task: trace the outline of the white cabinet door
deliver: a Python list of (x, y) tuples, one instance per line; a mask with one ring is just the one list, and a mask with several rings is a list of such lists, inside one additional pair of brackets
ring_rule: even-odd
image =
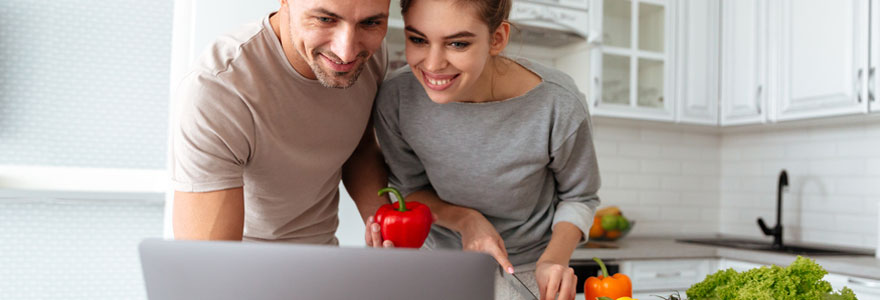
[(674, 88), (676, 42), (677, 0), (593, 0), (591, 7), (591, 31), (596, 33), (590, 40), (597, 45), (591, 49), (589, 101), (594, 115), (663, 121), (674, 121), (675, 108), (673, 99), (676, 95)]
[(720, 0), (684, 0), (679, 2), (678, 51), (678, 65), (676, 77), (676, 87), (677, 121), (681, 123), (690, 123), (712, 125), (718, 125), (718, 105), (719, 101), (718, 92), (719, 65), (720, 5)]
[(875, 280), (856, 277), (839, 274), (829, 273), (823, 279), (830, 282), (834, 291), (838, 291), (845, 286), (853, 290), (859, 300), (880, 300), (880, 280)]
[(879, 66), (880, 68), (880, 0), (871, 0), (871, 8), (870, 17), (871, 21), (870, 28), (871, 26), (870, 47), (870, 65), (868, 73), (868, 80), (869, 91), (868, 99), (871, 112), (876, 113), (880, 112), (880, 102), (877, 98), (876, 92), (879, 91), (878, 86), (878, 82), (876, 78), (877, 74), (876, 73)]
[(770, 32), (774, 35), (769, 39), (772, 50), (770, 76), (778, 85), (772, 87), (776, 105), (775, 119), (780, 121), (867, 112), (868, 42), (868, 15), (868, 0), (783, 0), (771, 2)]
[(721, 44), (721, 125), (735, 125), (761, 123), (765, 122), (766, 108), (766, 67), (767, 63), (766, 24), (767, 3), (763, 0), (722, 0), (721, 5), (722, 16), (721, 35), (722, 39)]
[[(632, 282), (634, 296), (636, 295), (649, 296), (653, 294), (665, 296), (669, 296), (677, 291), (683, 294), (685, 290), (694, 284), (703, 280), (709, 274), (714, 271), (715, 259), (667, 259), (665, 260), (643, 260), (623, 261), (621, 264), (621, 273), (628, 275)], [(649, 299), (654, 297), (634, 297), (638, 299)]]
[(736, 260), (726, 259), (721, 259), (719, 263), (718, 270), (725, 270), (731, 268), (738, 272), (741, 272), (760, 267), (765, 266), (762, 264)]

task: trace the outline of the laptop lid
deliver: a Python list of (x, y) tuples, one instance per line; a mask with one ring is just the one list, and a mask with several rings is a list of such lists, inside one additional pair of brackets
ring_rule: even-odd
[(268, 243), (254, 243), (203, 241), (177, 241), (148, 239), (141, 242), (139, 249), (148, 298), (152, 300), (181, 299), (349, 299), (443, 299), (482, 300), (494, 298), (494, 275), (497, 265), (491, 257), (483, 253), (443, 250), (344, 248), (326, 246)]

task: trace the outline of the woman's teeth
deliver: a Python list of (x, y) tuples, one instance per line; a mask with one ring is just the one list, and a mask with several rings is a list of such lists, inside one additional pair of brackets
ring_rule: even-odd
[(439, 80), (427, 79), (429, 83), (430, 83), (433, 85), (443, 85), (448, 83), (452, 80), (450, 79)]

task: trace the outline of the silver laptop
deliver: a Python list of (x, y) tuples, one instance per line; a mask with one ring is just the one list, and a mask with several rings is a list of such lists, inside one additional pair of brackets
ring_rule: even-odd
[(148, 298), (152, 300), (181, 299), (346, 299), (380, 299), (384, 300), (423, 299), (464, 299), (485, 300), (494, 298), (494, 273), (498, 266), (491, 257), (481, 253), (457, 251), (398, 249), (345, 248), (327, 246), (257, 243), (191, 241), (175, 241), (149, 239), (141, 242), (139, 249)]

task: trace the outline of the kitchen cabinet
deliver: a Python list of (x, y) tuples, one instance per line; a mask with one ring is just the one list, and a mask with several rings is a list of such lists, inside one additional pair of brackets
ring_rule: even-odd
[(868, 0), (831, 1), (827, 0), (784, 0), (770, 2), (769, 9), (771, 16), (768, 23), (770, 32), (769, 47), (771, 51), (769, 74), (772, 83), (769, 87), (771, 99), (775, 99), (775, 121), (780, 121), (868, 112), (867, 79), (869, 75), (868, 65), (869, 35), (869, 11)]
[(676, 120), (681, 123), (688, 123), (710, 125), (718, 125), (719, 60), (720, 0), (685, 0), (679, 2), (679, 22), (677, 30), (677, 46), (679, 59), (675, 77), (676, 95), (674, 99), (676, 103)]
[(840, 274), (830, 273), (823, 278), (830, 283), (835, 291), (839, 290), (844, 286), (848, 287), (853, 290), (859, 300), (880, 300), (880, 280), (873, 280)]
[(870, 7), (871, 8), (870, 15), (871, 22), (870, 27), (870, 48), (869, 60), (870, 64), (868, 72), (868, 102), (870, 111), (874, 113), (880, 112), (880, 101), (877, 100), (876, 92), (878, 89), (878, 82), (876, 79), (876, 71), (880, 62), (880, 18), (880, 1), (876, 0), (871, 0)]
[[(840, 274), (828, 273), (823, 279), (830, 283), (836, 292), (845, 286), (848, 287), (854, 291), (858, 299), (863, 300), (880, 300), (880, 280), (875, 280)], [(760, 267), (766, 266), (762, 264), (743, 261), (727, 259), (722, 258), (719, 262), (718, 270), (722, 270), (732, 268), (737, 272), (741, 272)]]
[(701, 281), (715, 270), (717, 263), (717, 259), (665, 259), (663, 260), (633, 260), (621, 262), (621, 273), (628, 274), (632, 282), (633, 290), (633, 298), (640, 299), (652, 299), (654, 295), (669, 296), (677, 291), (682, 294), (692, 285)]
[(674, 96), (675, 56), (675, 22), (677, 13), (675, 0), (594, 0), (590, 17), (593, 21), (591, 31), (598, 35), (590, 38), (594, 45), (591, 49), (589, 100), (594, 115), (665, 121), (674, 121), (674, 102), (669, 100)]
[(764, 266), (764, 264), (735, 260), (723, 258), (718, 261), (718, 270), (725, 270), (731, 268), (738, 272), (741, 272), (760, 267)]
[(721, 117), (720, 122), (721, 126), (763, 123), (766, 119), (766, 103), (767, 27), (767, 0), (724, 0), (721, 4), (721, 49)]

